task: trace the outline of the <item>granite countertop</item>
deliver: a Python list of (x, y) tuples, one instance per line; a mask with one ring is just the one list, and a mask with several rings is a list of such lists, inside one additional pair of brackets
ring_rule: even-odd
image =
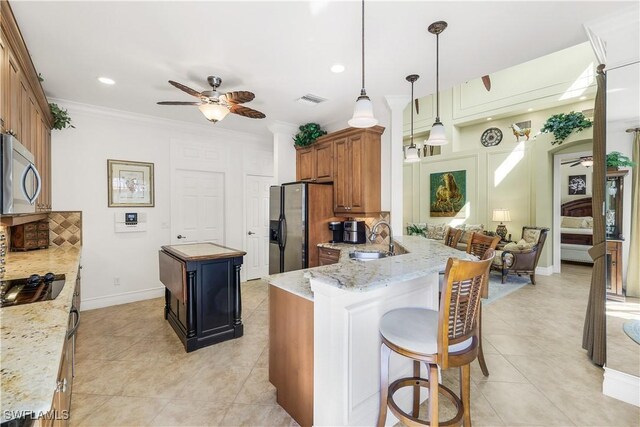
[(212, 243), (186, 243), (188, 244), (170, 245), (162, 246), (162, 249), (172, 254), (185, 261), (193, 261), (215, 259), (220, 259), (243, 256), (247, 253), (245, 252)]
[(81, 253), (79, 248), (55, 248), (21, 252), (8, 252), (6, 256), (6, 271), (4, 279), (22, 278), (34, 274), (42, 275), (48, 272), (65, 275), (66, 282), (60, 294), (54, 300), (16, 306), (0, 308), (0, 345), (1, 399), (2, 422), (15, 417), (6, 411), (18, 411), (33, 412), (39, 415), (50, 410), (56, 388), (58, 372), (66, 337), (69, 315), (71, 308)]
[(267, 282), (309, 300), (313, 300), (313, 293), (310, 286), (310, 278), (326, 284), (350, 291), (363, 292), (386, 286), (391, 283), (419, 278), (444, 269), (448, 258), (453, 257), (464, 259), (476, 259), (475, 257), (459, 250), (448, 247), (441, 242), (418, 236), (400, 236), (394, 239), (394, 243), (407, 253), (386, 258), (368, 261), (353, 260), (348, 257), (348, 253), (354, 250), (387, 251), (388, 245), (320, 244), (319, 246), (341, 250), (340, 261), (336, 264), (272, 275), (263, 278)]

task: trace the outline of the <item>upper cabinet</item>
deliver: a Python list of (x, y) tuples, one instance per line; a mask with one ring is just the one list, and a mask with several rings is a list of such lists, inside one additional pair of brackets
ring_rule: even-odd
[(297, 180), (301, 181), (322, 182), (333, 182), (334, 194), (334, 213), (339, 216), (347, 216), (371, 214), (379, 213), (381, 208), (381, 136), (384, 131), (383, 127), (378, 126), (371, 128), (363, 129), (349, 128), (320, 137), (312, 146), (297, 149)]
[(0, 12), (2, 16), (0, 20), (0, 131), (4, 133), (11, 132), (34, 156), (34, 162), (40, 173), (42, 184), (41, 192), (36, 202), (36, 211), (42, 212), (51, 210), (51, 158), (50, 139), (52, 124), (52, 119), (47, 100), (35, 69), (8, 2), (3, 0), (0, 4)]

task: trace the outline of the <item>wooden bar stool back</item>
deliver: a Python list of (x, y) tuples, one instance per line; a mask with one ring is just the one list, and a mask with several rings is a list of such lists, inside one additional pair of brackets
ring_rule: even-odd
[(457, 248), (457, 246), (462, 235), (462, 230), (451, 227), (450, 226), (445, 236), (444, 243), (445, 245), (453, 248)]
[[(482, 288), (488, 274), (491, 260), (467, 261), (449, 258), (445, 272), (445, 286), (442, 291), (439, 311), (414, 307), (391, 310), (383, 316), (380, 323), (381, 347), (380, 408), (377, 426), (381, 427), (385, 425), (388, 407), (404, 424), (411, 426), (423, 425), (438, 426), (458, 425), (462, 419), (465, 426), (471, 426), (470, 409), (470, 364), (477, 356), (479, 342), (478, 331), (478, 318)], [(414, 360), (413, 376), (396, 380), (389, 386), (389, 362), (391, 351)], [(447, 387), (439, 384), (438, 366), (443, 369), (460, 367), (460, 397)], [(413, 413), (410, 415), (401, 410), (394, 400), (394, 393), (404, 387), (413, 387)], [(453, 403), (457, 409), (456, 415), (450, 420), (439, 422), (438, 413), (438, 400), (440, 392)], [(420, 387), (429, 388), (429, 421), (419, 420), (419, 405)], [(427, 364), (428, 370), (428, 380), (420, 377), (420, 362)]]
[(473, 232), (467, 244), (467, 248), (466, 252), (472, 254), (476, 256), (480, 259), (482, 259), (486, 250), (491, 249), (496, 249), (497, 245), (500, 240), (500, 236), (489, 236), (479, 233)]

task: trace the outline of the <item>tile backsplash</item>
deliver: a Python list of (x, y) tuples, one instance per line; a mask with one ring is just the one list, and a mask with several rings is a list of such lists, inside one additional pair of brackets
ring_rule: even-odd
[[(367, 238), (369, 234), (371, 229), (378, 221), (383, 220), (390, 223), (390, 212), (381, 212), (379, 216), (371, 217), (360, 217), (354, 218), (359, 221), (364, 221), (367, 227)], [(386, 227), (382, 227), (378, 229), (379, 234), (376, 239), (375, 243), (382, 244), (389, 244), (389, 229)]]
[(50, 247), (68, 247), (81, 246), (82, 242), (82, 212), (78, 211), (63, 211), (61, 212), (51, 212), (49, 215), (49, 225)]

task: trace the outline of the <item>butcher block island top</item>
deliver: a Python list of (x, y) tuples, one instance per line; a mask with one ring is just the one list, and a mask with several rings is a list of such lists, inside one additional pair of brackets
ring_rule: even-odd
[(171, 245), (162, 246), (162, 249), (185, 261), (194, 261), (220, 259), (245, 256), (246, 252), (234, 249), (208, 242), (203, 243), (198, 243)]
[(59, 274), (65, 274), (65, 284), (61, 292), (55, 299), (36, 303), (0, 308), (0, 327), (1, 407), (2, 414), (0, 421), (4, 422), (20, 413), (34, 412), (38, 416), (50, 410), (56, 389), (59, 368), (66, 339), (69, 314), (72, 305), (81, 252), (79, 248), (54, 248), (23, 252), (8, 252), (6, 256), (6, 267), (5, 280), (27, 277), (32, 274), (43, 275), (50, 271)]

